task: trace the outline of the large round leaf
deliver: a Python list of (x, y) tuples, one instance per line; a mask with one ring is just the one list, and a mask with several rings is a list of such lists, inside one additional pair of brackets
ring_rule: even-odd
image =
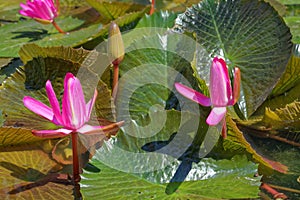
[[(284, 70), (290, 55), (292, 45), (291, 42), (291, 35), (289, 29), (281, 18), (271, 5), (263, 1), (253, 0), (243, 0), (239, 1), (229, 0), (223, 0), (219, 1), (211, 0), (204, 0), (199, 4), (187, 9), (186, 12), (178, 16), (177, 21), (177, 25), (184, 30), (190, 31), (196, 33), (198, 42), (205, 47), (212, 56), (221, 56), (225, 58), (230, 67), (237, 66), (241, 69), (243, 95), (241, 99), (240, 106), (245, 116), (250, 116), (271, 92)], [(197, 71), (202, 77), (207, 75), (208, 71), (208, 65)]]
[[(94, 173), (85, 171), (82, 177), (81, 186), (82, 192), (84, 197), (92, 200), (101, 198), (102, 200), (129, 198), (127, 199), (175, 199), (180, 200), (193, 199), (207, 199), (252, 198), (256, 198), (258, 193), (259, 177), (254, 179), (253, 175), (256, 170), (256, 166), (248, 161), (247, 161), (246, 157), (237, 156), (230, 160), (222, 160), (216, 161), (212, 159), (206, 159), (198, 164), (193, 166), (194, 170), (191, 177), (199, 177), (198, 182), (194, 179), (190, 179), (190, 181), (184, 182), (179, 190), (171, 195), (167, 195), (165, 192), (166, 182), (163, 181), (171, 177), (178, 165), (178, 161), (173, 167), (164, 169), (165, 173), (170, 172), (168, 176), (161, 176), (160, 183), (152, 183), (140, 177), (142, 174), (130, 174), (119, 171), (103, 164), (96, 159), (92, 159), (92, 164), (101, 169), (100, 173)], [(123, 157), (121, 159), (124, 163), (130, 161)], [(103, 152), (98, 152), (96, 156), (100, 154)]]

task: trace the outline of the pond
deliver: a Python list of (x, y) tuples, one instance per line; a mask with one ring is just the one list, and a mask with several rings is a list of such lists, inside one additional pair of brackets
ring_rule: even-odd
[(8, 1), (0, 0), (0, 61), (0, 199), (7, 199), (218, 199), (300, 199), (300, 133), (300, 92), (300, 6), (299, 2), (290, 0), (247, 0), (157, 1), (136, 0), (132, 1), (68, 0), (18, 0)]

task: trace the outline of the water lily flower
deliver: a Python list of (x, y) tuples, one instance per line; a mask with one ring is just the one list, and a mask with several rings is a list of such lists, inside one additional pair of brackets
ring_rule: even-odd
[(23, 9), (18, 12), (22, 15), (29, 17), (34, 19), (39, 22), (44, 24), (48, 24), (52, 23), (57, 30), (61, 33), (65, 33), (56, 23), (54, 20), (58, 15), (59, 13), (59, 0), (55, 0), (55, 5), (53, 1), (54, 0), (26, 0), (26, 4), (22, 3), (20, 3), (20, 7)]
[(23, 103), (28, 109), (50, 121), (57, 125), (63, 127), (55, 130), (33, 130), (32, 133), (36, 136), (46, 138), (51, 138), (62, 137), (66, 136), (71, 133), (92, 134), (104, 134), (109, 137), (112, 132), (117, 129), (121, 126), (123, 122), (112, 123), (112, 124), (105, 126), (93, 126), (86, 124), (90, 119), (91, 112), (97, 96), (97, 91), (96, 88), (93, 97), (86, 105), (85, 101), (84, 96), (80, 82), (73, 74), (67, 73), (64, 80), (64, 91), (62, 101), (62, 109), (60, 109), (59, 103), (52, 86), (51, 82), (48, 80), (46, 83), (46, 91), (51, 107), (50, 107), (39, 101), (31, 97), (27, 96), (23, 97)]
[(233, 91), (232, 88), (231, 83), (228, 72), (228, 69), (224, 60), (220, 58), (215, 57), (213, 60), (210, 71), (210, 81), (209, 86), (210, 98), (186, 86), (179, 83), (175, 83), (175, 87), (179, 93), (188, 98), (198, 103), (203, 106), (211, 106), (213, 107), (206, 121), (209, 126), (214, 126), (222, 122), (223, 127), (222, 132), (223, 137), (226, 138), (226, 125), (225, 116), (227, 111), (226, 107), (234, 105), (237, 101), (239, 97), (240, 91), (240, 80), (241, 80), (239, 68), (235, 67), (234, 70), (234, 76)]

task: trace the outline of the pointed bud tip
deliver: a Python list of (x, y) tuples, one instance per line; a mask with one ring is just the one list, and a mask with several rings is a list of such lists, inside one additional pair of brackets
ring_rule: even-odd
[(114, 65), (117, 65), (123, 60), (125, 52), (124, 47), (124, 45), (121, 33), (118, 25), (114, 22), (112, 22), (109, 29), (108, 49), (108, 52), (110, 59)]

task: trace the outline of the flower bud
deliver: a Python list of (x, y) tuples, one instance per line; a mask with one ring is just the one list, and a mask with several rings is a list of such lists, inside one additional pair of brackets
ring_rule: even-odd
[(115, 65), (117, 65), (123, 60), (124, 56), (124, 45), (121, 33), (119, 28), (117, 24), (113, 22), (112, 22), (110, 26), (109, 32), (108, 45), (108, 53), (110, 61)]

